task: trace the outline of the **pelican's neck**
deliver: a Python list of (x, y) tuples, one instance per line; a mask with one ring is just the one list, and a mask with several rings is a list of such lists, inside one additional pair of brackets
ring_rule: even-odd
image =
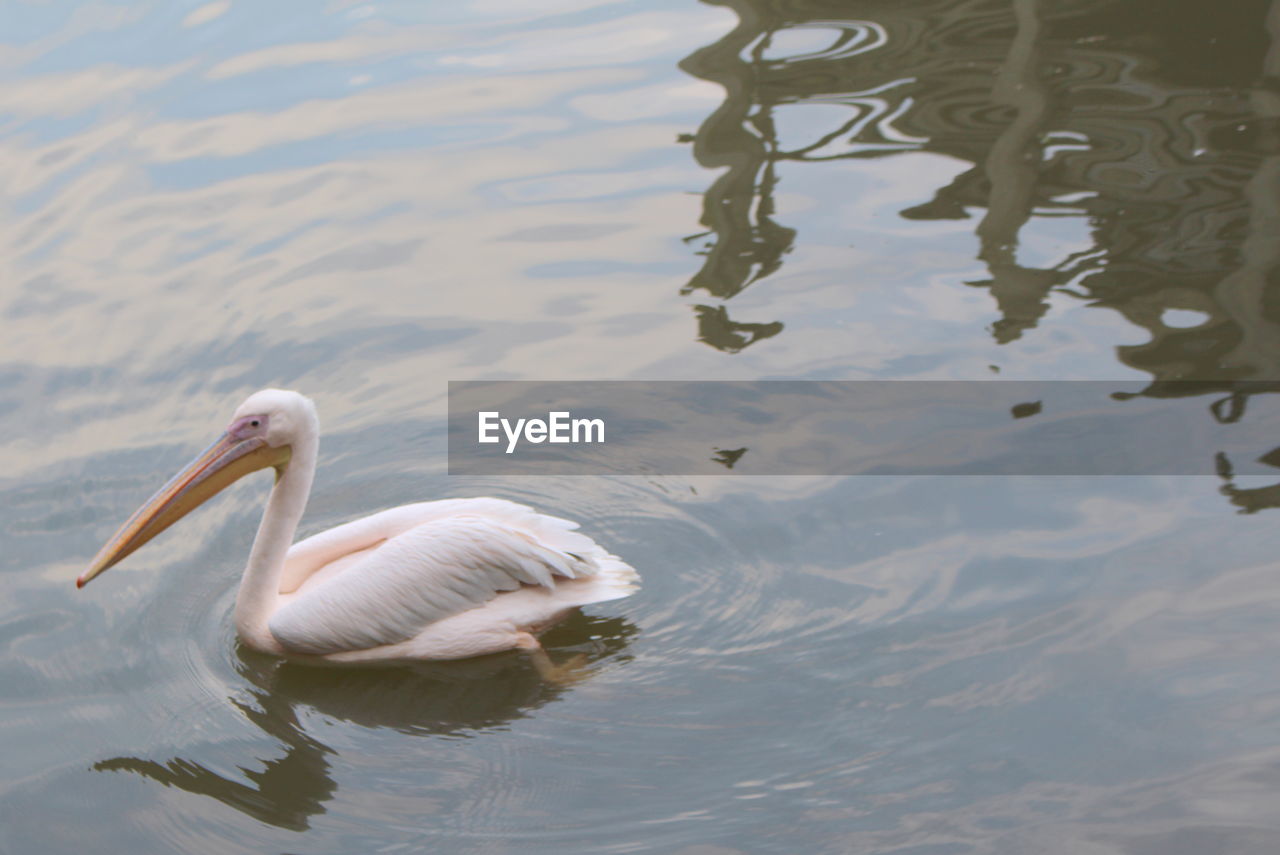
[(269, 497), (242, 579), (236, 602), (235, 621), (238, 635), (251, 647), (265, 652), (280, 653), (279, 646), (268, 630), (268, 620), (277, 607), (280, 595), (280, 581), (287, 553), (305, 508), (315, 472), (318, 444), (318, 430), (304, 431), (293, 443), (290, 460), (278, 477)]

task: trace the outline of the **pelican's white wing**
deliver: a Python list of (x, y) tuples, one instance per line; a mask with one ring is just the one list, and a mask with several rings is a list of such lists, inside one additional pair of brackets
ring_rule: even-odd
[(535, 518), (554, 522), (567, 529), (576, 528), (576, 524), (541, 515), (531, 507), (502, 499), (481, 497), (475, 498), (441, 500), (409, 504), (381, 511), (326, 530), (296, 543), (288, 551), (280, 583), (280, 593), (287, 594), (295, 592), (317, 572), (334, 563), (418, 526), (458, 516), (474, 516), (503, 521), (515, 528), (531, 528), (535, 531), (544, 528)]
[[(572, 530), (576, 524), (539, 514), (524, 506), (499, 500), (488, 499), (427, 503), (398, 508), (331, 530), (301, 543), (290, 552), (289, 561), (294, 577), (317, 577), (269, 618), (270, 633), (290, 652), (315, 655), (365, 649), (398, 643), (414, 637), (427, 625), (481, 605), (500, 594), (527, 585), (554, 587), (555, 577), (576, 578), (595, 574), (608, 556), (591, 539)], [(316, 572), (317, 567), (382, 542), (335, 576)]]

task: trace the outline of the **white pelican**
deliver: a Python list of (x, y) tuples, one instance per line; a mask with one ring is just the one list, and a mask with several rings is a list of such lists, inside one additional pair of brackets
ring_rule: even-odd
[(224, 434), (141, 507), (102, 548), (76, 583), (80, 588), (237, 479), (260, 468), (274, 467), (276, 478), (241, 581), (235, 608), (236, 631), (247, 647), (299, 661), (331, 663), (378, 663), (425, 659), (455, 659), (514, 649), (527, 650), (544, 675), (558, 676), (535, 636), (577, 606), (623, 597), (635, 589), (639, 577), (631, 567), (576, 530), (576, 523), (538, 513), (526, 506), (495, 498), (452, 499), (399, 506), (331, 529), (290, 546), (307, 500), (316, 467), (319, 425), (313, 402), (297, 392), (270, 389), (254, 393), (236, 410)]

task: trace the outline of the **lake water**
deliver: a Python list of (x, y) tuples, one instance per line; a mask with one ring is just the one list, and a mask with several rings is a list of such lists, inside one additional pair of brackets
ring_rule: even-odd
[[(1175, 399), (1204, 423), (1255, 425), (1273, 396), (1247, 382), (1280, 380), (1280, 2), (849, 0), (228, 3), (8, 4), (0, 13), (0, 160), (4, 181), (0, 359), (0, 853), (807, 853), (1270, 854), (1280, 834), (1280, 583), (1274, 527), (1280, 494), (1265, 444), (1247, 459), (1207, 445), (1194, 454), (1214, 476), (750, 477), (750, 452), (722, 476), (448, 476), (445, 400), (448, 380), (1087, 380), (1148, 399)], [(317, 400), (325, 433), (304, 535), (394, 504), (445, 496), (502, 495), (569, 518), (641, 570), (645, 587), (631, 598), (590, 607), (544, 638), (555, 660), (586, 654), (590, 676), (570, 686), (547, 685), (519, 654), (409, 668), (343, 672), (284, 665), (236, 646), (229, 615), (268, 479), (247, 479), (82, 592), (72, 582), (113, 529), (172, 472), (212, 440), (240, 399), (261, 386), (295, 387)]]

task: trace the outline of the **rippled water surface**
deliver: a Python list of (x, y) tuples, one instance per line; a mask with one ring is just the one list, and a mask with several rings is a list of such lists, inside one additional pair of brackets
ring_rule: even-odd
[[(218, 3), (8, 4), (0, 11), (0, 159), (3, 229), (0, 359), (0, 852), (913, 853), (1271, 853), (1280, 834), (1278, 485), (1209, 446), (1219, 477), (750, 477), (750, 451), (724, 477), (448, 477), (445, 466), (445, 383), (462, 379), (1088, 379), (1183, 402), (1205, 422), (1247, 423), (1280, 372), (1280, 3), (1129, 0), (819, 0)], [(268, 384), (314, 396), (326, 433), (304, 535), (389, 505), (451, 495), (503, 495), (573, 519), (644, 574), (639, 594), (585, 609), (544, 638), (555, 660), (586, 655), (590, 676), (571, 686), (548, 685), (520, 655), (354, 672), (284, 665), (236, 646), (229, 614), (268, 481), (247, 478), (83, 592), (71, 583), (106, 537), (164, 479), (212, 439), (240, 398)]]

